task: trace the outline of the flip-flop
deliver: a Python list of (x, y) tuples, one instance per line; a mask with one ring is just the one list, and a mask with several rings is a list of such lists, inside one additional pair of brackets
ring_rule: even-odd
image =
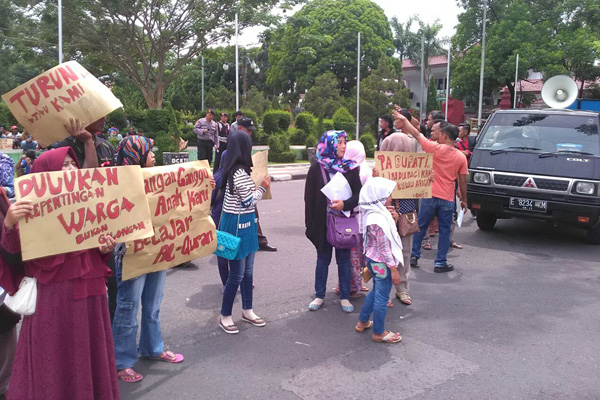
[(399, 333), (395, 333), (391, 331), (384, 331), (385, 335), (382, 338), (376, 339), (372, 337), (372, 340), (379, 343), (398, 343), (402, 340), (402, 336)]
[(183, 361), (184, 359), (183, 355), (174, 353), (171, 351), (164, 351), (160, 356), (156, 357), (148, 357), (148, 359), (157, 361), (161, 361), (171, 363), (179, 363)]
[(464, 246), (456, 242), (452, 241), (451, 242), (450, 247), (458, 249), (463, 249), (464, 247)]
[(360, 290), (363, 292), (369, 292), (370, 290), (369, 288), (363, 285)]
[(266, 326), (266, 321), (258, 316), (256, 319), (252, 319), (248, 318), (243, 315), (242, 316), (242, 321), (252, 324), (254, 326), (258, 327), (262, 327)]
[(143, 376), (135, 371), (133, 368), (126, 368), (117, 372), (117, 377), (124, 382), (129, 383), (137, 382), (142, 380)]
[(396, 297), (398, 297), (401, 303), (405, 304), (406, 305), (410, 305), (412, 304), (412, 300), (410, 296), (407, 292), (398, 292), (400, 293), (396, 293)]
[(393, 308), (394, 306), (392, 301), (390, 300), (388, 300), (387, 304), (387, 308)]
[(372, 328), (373, 324), (373, 321), (369, 321), (367, 325), (368, 326), (360, 326), (357, 322), (357, 324), (355, 327), (355, 331), (361, 333), (359, 332), (363, 332), (368, 329)]
[(427, 241), (425, 241), (422, 246), (423, 249), (426, 250), (432, 250), (432, 247), (431, 242)]

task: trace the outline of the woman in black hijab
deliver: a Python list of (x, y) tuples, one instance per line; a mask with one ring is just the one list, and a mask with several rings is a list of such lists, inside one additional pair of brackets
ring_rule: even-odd
[(242, 310), (242, 320), (255, 326), (262, 327), (267, 323), (255, 314), (252, 308), (254, 255), (258, 248), (258, 242), (255, 212), (255, 206), (270, 186), (270, 180), (268, 176), (257, 189), (250, 176), (252, 165), (251, 151), (252, 145), (250, 135), (241, 131), (236, 131), (228, 139), (227, 157), (223, 165), (221, 186), (225, 191), (222, 214), (219, 229), (241, 238), (239, 250), (235, 259), (229, 261), (229, 275), (224, 290), (219, 325), (226, 333), (233, 334), (239, 333), (239, 328), (233, 323), (232, 312), (233, 303), (238, 289), (241, 284)]

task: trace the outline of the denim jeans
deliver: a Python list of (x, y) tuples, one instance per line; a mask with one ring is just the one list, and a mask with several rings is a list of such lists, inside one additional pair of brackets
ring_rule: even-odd
[(221, 316), (231, 316), (233, 305), (238, 288), (241, 284), (242, 309), (247, 310), (252, 309), (253, 291), (253, 269), (255, 253), (251, 253), (242, 260), (229, 260), (229, 275), (224, 289), (222, 303)]
[(392, 284), (390, 269), (386, 264), (377, 262), (367, 258), (366, 262), (373, 279), (373, 288), (367, 296), (364, 302), (360, 313), (359, 320), (363, 323), (368, 323), (371, 314), (373, 314), (373, 333), (378, 335), (384, 333), (385, 319), (387, 312), (387, 304)]
[[(328, 243), (326, 251), (317, 251), (317, 258), (315, 276), (315, 286), (316, 298), (324, 299), (327, 285), (328, 271), (332, 256), (333, 249)], [(339, 249), (335, 249), (338, 270), (339, 286), (341, 299), (349, 300), (350, 296), (351, 260), (350, 262), (350, 249)]]
[(428, 227), (432, 219), (437, 215), (438, 221), (439, 235), (437, 256), (434, 262), (435, 266), (444, 266), (448, 263), (446, 258), (450, 244), (450, 228), (452, 223), (452, 219), (456, 203), (449, 201), (433, 197), (429, 199), (422, 199), (418, 220), (420, 232), (416, 233), (413, 238), (412, 255), (418, 259), (421, 257), (421, 247), (422, 241), (427, 232)]
[(138, 347), (136, 343), (138, 326), (137, 316), (141, 300), (142, 309), (141, 326), (139, 348), (139, 354), (143, 357), (157, 357), (164, 351), (164, 344), (162, 339), (159, 315), (160, 307), (163, 295), (166, 276), (166, 271), (160, 271), (143, 275), (133, 279), (122, 281), (122, 258), (117, 256), (115, 265), (117, 281), (117, 306), (112, 328), (115, 348), (116, 366), (118, 370), (133, 367), (138, 357)]
[(217, 261), (219, 273), (222, 283), (223, 286), (225, 286), (228, 279), (229, 273), (229, 260), (222, 257), (217, 257)]

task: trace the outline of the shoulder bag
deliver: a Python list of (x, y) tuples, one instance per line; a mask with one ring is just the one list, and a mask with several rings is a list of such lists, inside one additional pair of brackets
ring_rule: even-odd
[(217, 237), (217, 250), (213, 253), (220, 257), (230, 260), (234, 260), (238, 254), (241, 241), (240, 237), (237, 237), (239, 230), (239, 224), (241, 212), (241, 205), (240, 207), (236, 227), (236, 235), (231, 234), (227, 232), (219, 230), (220, 226), (223, 216), (223, 209), (221, 215), (219, 222), (219, 226), (216, 231)]
[(5, 304), (13, 311), (19, 314), (26, 315), (31, 315), (35, 313), (37, 297), (37, 282), (35, 278), (26, 276), (21, 281), (18, 291), (12, 296), (7, 296), (5, 299)]
[[(328, 242), (332, 247), (340, 249), (350, 249), (358, 246), (359, 240), (359, 227), (356, 213), (351, 213), (350, 217), (347, 217), (342, 213), (335, 210), (331, 209), (329, 199), (328, 201), (326, 238)], [(325, 185), (328, 181), (324, 168), (320, 166)]]

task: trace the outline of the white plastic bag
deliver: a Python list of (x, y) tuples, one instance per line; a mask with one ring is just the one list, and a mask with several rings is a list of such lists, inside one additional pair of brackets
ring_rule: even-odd
[(35, 278), (31, 277), (24, 277), (20, 283), (18, 291), (12, 296), (7, 296), (4, 303), (12, 310), (17, 313), (24, 315), (30, 315), (34, 314), (36, 308), (37, 292), (37, 282)]

